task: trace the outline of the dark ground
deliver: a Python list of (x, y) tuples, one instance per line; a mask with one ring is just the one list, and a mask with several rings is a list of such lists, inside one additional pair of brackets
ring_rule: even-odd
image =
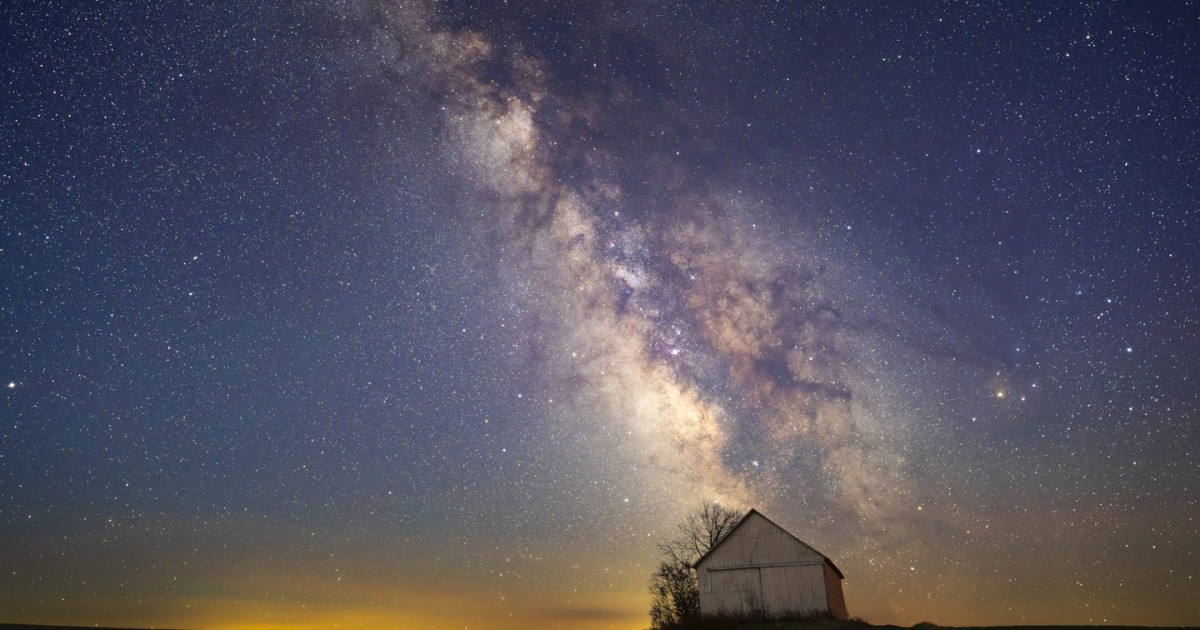
[[(848, 621), (780, 621), (778, 622), (751, 622), (753, 623), (706, 626), (704, 630), (908, 630), (907, 626), (875, 625), (862, 622)], [(1179, 630), (1192, 627), (1187, 626), (1167, 627), (1101, 625), (1095, 626), (1078, 625), (1060, 626), (1041, 626), (1037, 625), (1017, 626), (979, 626), (965, 627), (945, 626), (923, 623), (912, 627), (916, 630), (1105, 630)], [(68, 626), (0, 623), (0, 630), (150, 630), (147, 628), (121, 628), (90, 626)]]
[(170, 630), (163, 628), (122, 628), (110, 627), (88, 626), (72, 626), (50, 625), (16, 624), (0, 623), (0, 630)]
[[(876, 625), (858, 621), (822, 621), (805, 620), (801, 621), (743, 622), (742, 623), (727, 621), (706, 624), (696, 630), (910, 630), (908, 626), (885, 625)], [(1182, 630), (1191, 626), (1166, 627), (1162, 626), (1081, 625), (1034, 625), (1012, 626), (971, 626), (967, 627), (949, 626), (942, 626), (930, 623), (921, 623), (911, 626), (911, 630), (1133, 630), (1147, 630), (1151, 628), (1158, 630)]]

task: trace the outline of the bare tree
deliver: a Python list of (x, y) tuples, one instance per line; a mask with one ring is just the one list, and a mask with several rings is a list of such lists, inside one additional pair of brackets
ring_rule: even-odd
[(661, 560), (658, 569), (651, 575), (650, 588), (652, 599), (650, 610), (651, 628), (655, 630), (663, 630), (684, 628), (699, 620), (699, 591), (692, 567)]
[(651, 575), (650, 588), (652, 599), (650, 612), (651, 626), (654, 630), (664, 630), (687, 627), (699, 621), (700, 614), (698, 585), (694, 569), (694, 563), (733, 530), (743, 516), (742, 512), (717, 503), (706, 502), (680, 522), (674, 537), (657, 543), (661, 556), (658, 569)]

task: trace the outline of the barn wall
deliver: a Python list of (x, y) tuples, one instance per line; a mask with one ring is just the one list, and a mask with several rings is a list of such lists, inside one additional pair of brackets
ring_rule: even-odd
[(708, 617), (719, 615), (734, 616), (797, 617), (828, 614), (843, 619), (848, 617), (841, 586), (841, 579), (825, 557), (754, 511), (696, 567), (699, 584), (701, 615)]
[(803, 562), (824, 562), (825, 558), (810, 547), (799, 541), (757, 513), (753, 513), (703, 561), (702, 566), (706, 568), (715, 568), (764, 564), (770, 563), (777, 564)]
[(707, 572), (708, 591), (701, 587), (700, 603), (702, 616), (729, 616), (740, 617), (757, 615), (761, 611), (762, 593), (761, 577), (757, 568), (748, 568), (722, 571)]
[(822, 564), (770, 566), (707, 570), (698, 573), (703, 577), (700, 598), (702, 616), (724, 615), (731, 616), (763, 616), (771, 618), (798, 617), (823, 614), (829, 610)]
[(832, 616), (837, 619), (848, 619), (849, 617), (842, 587), (842, 580), (828, 563), (823, 565), (829, 611)]
[(826, 586), (822, 569), (824, 565), (809, 564), (788, 566), (764, 567), (760, 569), (763, 588), (764, 615), (771, 618), (808, 616), (825, 613), (827, 608)]

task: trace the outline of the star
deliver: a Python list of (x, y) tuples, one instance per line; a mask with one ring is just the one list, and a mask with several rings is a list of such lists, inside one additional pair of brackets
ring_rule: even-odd
[[(264, 626), (304, 618), (342, 627), (645, 627), (647, 584), (660, 541), (702, 500), (760, 510), (832, 558), (855, 581), (850, 613), (884, 625), (945, 618), (968, 624), (1144, 622), (1149, 601), (1155, 624), (1197, 625), (1194, 522), (1200, 472), (1185, 465), (1200, 448), (1194, 331), (1200, 302), (1195, 143), (1200, 123), (1190, 6), (1068, 3), (1035, 14), (986, 3), (915, 3), (901, 11), (858, 0), (825, 11), (808, 3), (776, 3), (770, 11), (706, 0), (677, 12), (647, 3), (444, 2), (240, 3), (235, 11), (172, 11), (151, 0), (0, 3), (6, 92), (0, 171), (6, 194), (0, 241), (0, 361), (9, 371), (0, 429), (0, 511), (4, 559), (20, 571), (0, 573), (0, 607), (36, 624), (61, 622), (63, 607), (90, 625)], [(1063, 584), (1086, 585), (1056, 602), (1042, 596)]]

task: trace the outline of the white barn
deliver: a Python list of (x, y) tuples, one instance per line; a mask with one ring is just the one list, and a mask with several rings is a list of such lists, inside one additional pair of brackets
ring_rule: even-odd
[(752, 508), (726, 536), (695, 563), (698, 578), (701, 616), (759, 617), (774, 618), (797, 617), (817, 617), (848, 618), (842, 587), (843, 574), (830, 559), (797, 538)]

